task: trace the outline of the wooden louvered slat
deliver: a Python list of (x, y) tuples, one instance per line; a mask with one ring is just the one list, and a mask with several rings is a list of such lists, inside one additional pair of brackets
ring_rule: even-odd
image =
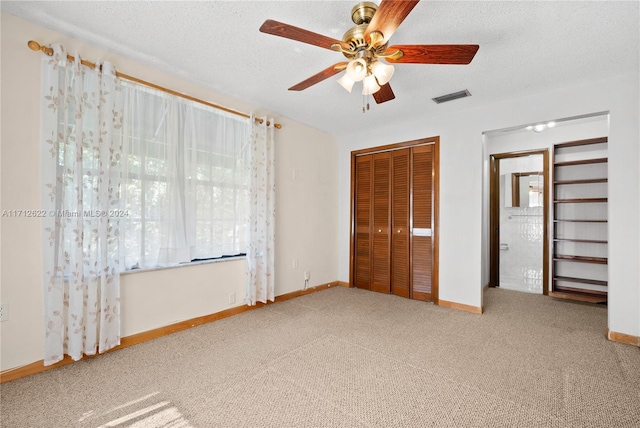
[(393, 294), (405, 297), (410, 297), (409, 252), (409, 206), (410, 186), (409, 173), (410, 149), (401, 149), (393, 152), (393, 167), (392, 222), (393, 226), (391, 231), (392, 243), (392, 271), (391, 290)]
[(388, 227), (390, 215), (389, 209), (390, 197), (390, 153), (381, 153), (374, 155), (374, 173), (373, 177), (374, 207), (374, 227)]
[(369, 157), (361, 157), (357, 159), (356, 169), (357, 167), (356, 178), (356, 227), (360, 229), (364, 227), (367, 228), (370, 226), (370, 212), (371, 208), (370, 204), (371, 198), (371, 166), (372, 159)]
[(409, 225), (409, 160), (410, 152), (407, 148), (403, 150), (398, 150), (393, 152), (393, 205), (392, 209), (393, 213), (393, 223), (395, 227), (407, 228)]
[(373, 231), (372, 235), (373, 241), (372, 258), (373, 270), (373, 277), (371, 283), (371, 290), (386, 293), (390, 293), (390, 241), (389, 237), (390, 207), (390, 191), (391, 157), (389, 152), (373, 154)]
[(364, 234), (356, 234), (356, 244), (355, 267), (355, 285), (359, 288), (364, 288), (369, 289), (371, 277), (370, 272), (371, 261), (370, 258), (370, 241), (368, 233)]
[(412, 240), (413, 276), (413, 285), (412, 290), (414, 299), (423, 300), (430, 300), (432, 275), (432, 237), (414, 236)]
[(356, 176), (355, 190), (356, 194), (355, 209), (355, 227), (356, 231), (355, 236), (354, 281), (354, 285), (359, 288), (370, 289), (371, 277), (371, 241), (370, 237), (371, 229), (371, 188), (372, 156), (364, 156), (356, 159)]
[[(432, 198), (433, 180), (432, 176), (433, 164), (433, 155), (432, 146), (413, 147), (412, 178), (412, 191), (413, 195), (412, 206), (412, 216), (413, 228), (432, 229)], [(432, 270), (432, 236), (417, 236), (413, 234), (412, 239), (412, 253), (411, 257), (412, 267), (412, 298), (422, 300), (431, 300)]]
[(389, 258), (389, 241), (387, 233), (382, 232), (373, 234), (373, 277), (371, 283), (371, 290), (386, 293), (390, 293), (390, 284), (389, 271), (390, 267)]
[(432, 146), (422, 146), (414, 149), (413, 156), (413, 166), (412, 170), (413, 178), (413, 228), (431, 228), (432, 206), (432, 165), (433, 161), (432, 150)]

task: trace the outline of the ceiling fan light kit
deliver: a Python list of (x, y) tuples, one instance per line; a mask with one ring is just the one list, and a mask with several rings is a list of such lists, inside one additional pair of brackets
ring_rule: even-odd
[(342, 77), (337, 80), (338, 83), (346, 90), (347, 90), (350, 94), (355, 83), (355, 81), (350, 78), (348, 74), (345, 73)]
[(301, 91), (307, 88), (345, 70), (345, 74), (337, 80), (344, 89), (351, 93), (356, 82), (363, 81), (362, 95), (372, 95), (378, 104), (393, 100), (395, 96), (389, 84), (395, 70), (394, 66), (384, 62), (399, 63), (430, 64), (469, 64), (478, 50), (479, 45), (404, 45), (388, 46), (389, 39), (420, 0), (382, 0), (379, 6), (371, 2), (361, 2), (352, 7), (351, 18), (355, 26), (346, 31), (341, 41), (273, 20), (266, 20), (260, 28), (261, 32), (294, 40), (342, 53), (347, 58), (348, 63), (340, 62), (293, 86), (289, 90)]
[(371, 70), (380, 85), (384, 85), (388, 83), (393, 75), (395, 70), (394, 66), (389, 64), (385, 64), (379, 61), (375, 61), (371, 66)]
[(362, 58), (357, 58), (349, 62), (346, 69), (346, 73), (349, 77), (349, 78), (355, 82), (362, 81), (369, 73), (369, 66), (367, 62)]
[(375, 93), (379, 91), (381, 88), (376, 79), (374, 75), (368, 75), (363, 81), (363, 89), (362, 94), (365, 95), (370, 95)]

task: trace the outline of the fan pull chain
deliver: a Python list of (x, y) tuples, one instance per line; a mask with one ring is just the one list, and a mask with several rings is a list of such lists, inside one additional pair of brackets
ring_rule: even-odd
[(367, 95), (363, 95), (363, 101), (362, 112), (364, 113), (370, 109), (369, 100), (368, 102), (368, 97)]

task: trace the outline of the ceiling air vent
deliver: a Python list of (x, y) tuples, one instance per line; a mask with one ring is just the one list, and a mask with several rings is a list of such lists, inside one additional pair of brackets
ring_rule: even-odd
[(437, 103), (438, 104), (466, 97), (471, 96), (470, 92), (467, 89), (460, 91), (441, 96), (433, 98), (433, 101)]

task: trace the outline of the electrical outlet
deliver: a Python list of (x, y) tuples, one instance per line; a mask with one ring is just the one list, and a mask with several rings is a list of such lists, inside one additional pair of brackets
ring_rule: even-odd
[(228, 303), (230, 304), (234, 304), (236, 300), (236, 298), (235, 293), (229, 293), (228, 298)]
[(304, 277), (305, 281), (310, 280), (310, 271), (305, 271), (304, 273)]
[(292, 265), (293, 269), (297, 269), (298, 267), (298, 259), (293, 259), (293, 261)]
[(7, 321), (9, 318), (8, 303), (4, 302), (3, 302), (1, 303), (0, 304), (0, 322)]

